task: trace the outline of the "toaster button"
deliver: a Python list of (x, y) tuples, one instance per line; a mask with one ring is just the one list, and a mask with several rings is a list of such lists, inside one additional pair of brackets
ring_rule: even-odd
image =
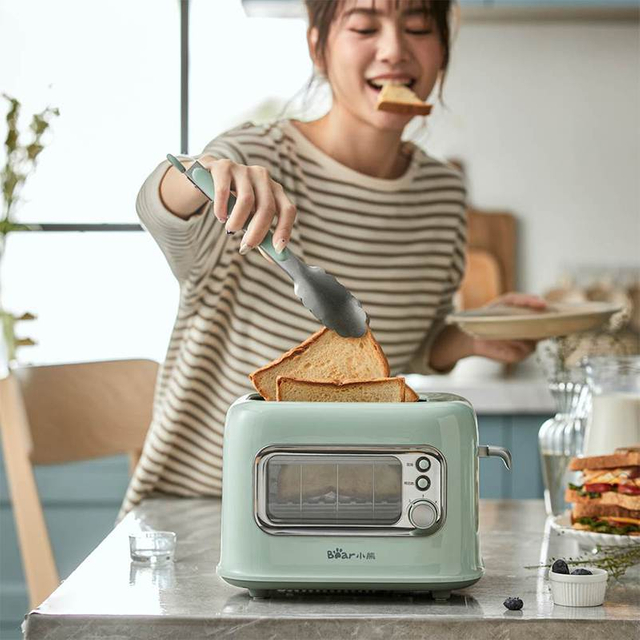
[(437, 510), (434, 504), (428, 501), (418, 501), (413, 503), (410, 507), (408, 516), (410, 521), (413, 526), (419, 529), (428, 529), (437, 521)]
[(423, 457), (418, 458), (415, 464), (417, 469), (422, 472), (424, 472), (428, 471), (431, 465), (429, 458), (423, 456)]
[(418, 489), (422, 491), (426, 491), (430, 486), (430, 481), (428, 477), (426, 476), (419, 476), (416, 480), (415, 484)]

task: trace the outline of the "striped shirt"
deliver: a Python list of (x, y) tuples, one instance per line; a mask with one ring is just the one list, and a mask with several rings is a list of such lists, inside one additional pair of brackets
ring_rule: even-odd
[[(465, 192), (459, 173), (408, 143), (412, 158), (406, 172), (398, 179), (382, 179), (364, 175), (342, 165), (315, 147), (290, 121), (284, 120), (266, 125), (243, 124), (211, 141), (202, 153), (248, 165), (264, 165), (296, 206), (297, 215), (288, 247), (309, 265), (318, 265), (339, 279), (359, 300), (370, 318), (370, 327), (389, 360), (392, 376), (402, 372), (431, 373), (428, 363), (431, 344), (441, 329), (463, 275), (465, 242)], [(169, 165), (163, 161), (147, 179), (139, 192), (136, 206), (141, 221), (159, 245), (180, 285), (179, 309), (166, 356), (157, 381), (152, 421), (140, 460), (132, 478), (123, 507), (123, 514), (152, 491), (184, 496), (221, 495), (223, 431), (227, 409), (235, 399), (253, 390), (247, 375), (306, 339), (321, 326), (295, 296), (291, 281), (281, 269), (264, 259), (256, 249), (241, 257), (238, 251), (242, 232), (228, 236), (209, 206), (186, 221), (167, 210), (159, 196), (159, 185)]]

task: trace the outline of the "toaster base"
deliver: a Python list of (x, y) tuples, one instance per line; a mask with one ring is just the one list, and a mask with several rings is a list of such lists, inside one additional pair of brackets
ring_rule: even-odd
[(461, 589), (475, 584), (480, 578), (456, 582), (436, 584), (432, 583), (386, 583), (366, 584), (361, 582), (357, 583), (322, 583), (316, 582), (312, 584), (301, 582), (263, 582), (231, 579), (224, 577), (225, 581), (235, 586), (248, 589), (250, 597), (265, 598), (274, 596), (280, 591), (291, 591), (315, 593), (324, 592), (339, 593), (358, 592), (362, 593), (378, 591), (397, 592), (430, 592), (434, 600), (448, 600), (452, 590)]

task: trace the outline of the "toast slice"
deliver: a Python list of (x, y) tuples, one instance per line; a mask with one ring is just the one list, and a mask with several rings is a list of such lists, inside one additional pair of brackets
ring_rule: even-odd
[(366, 380), (389, 377), (389, 364), (380, 346), (369, 328), (365, 335), (359, 338), (346, 338), (324, 327), (276, 360), (253, 372), (249, 376), (254, 386), (264, 399), (270, 401), (276, 401), (278, 376), (297, 378), (298, 380), (337, 381), (347, 380), (351, 381)]
[(389, 112), (414, 115), (421, 115), (425, 116), (430, 114), (432, 107), (424, 102), (409, 88), (403, 85), (389, 84), (384, 85), (379, 94), (376, 109)]
[(415, 402), (419, 400), (419, 396), (418, 395), (410, 386), (405, 383), (405, 389), (404, 402)]
[(630, 453), (635, 452), (640, 453), (640, 442), (639, 444), (626, 446), (617, 448), (615, 449), (614, 453), (618, 454), (619, 453)]
[(571, 515), (571, 522), (574, 529), (607, 533), (622, 534), (636, 537), (640, 535), (640, 511), (625, 509), (614, 505), (574, 503)]
[(304, 380), (280, 376), (277, 379), (277, 401), (322, 402), (403, 402), (405, 394), (405, 382), (403, 377), (384, 378), (362, 381), (324, 382)]
[(575, 520), (582, 517), (586, 517), (605, 518), (609, 517), (626, 518), (634, 519), (640, 521), (640, 510), (634, 510), (623, 508), (617, 505), (599, 504), (594, 504), (574, 503), (572, 510), (572, 519)]
[(614, 454), (602, 456), (594, 456), (577, 458), (573, 458), (568, 466), (571, 471), (590, 469), (610, 469), (624, 467), (636, 466), (640, 465), (640, 450), (633, 448), (618, 449)]
[(600, 497), (592, 498), (587, 495), (581, 495), (577, 490), (567, 489), (565, 493), (565, 501), (576, 504), (598, 506), (614, 506), (629, 510), (640, 512), (640, 495), (621, 494), (615, 491), (607, 491), (601, 494)]

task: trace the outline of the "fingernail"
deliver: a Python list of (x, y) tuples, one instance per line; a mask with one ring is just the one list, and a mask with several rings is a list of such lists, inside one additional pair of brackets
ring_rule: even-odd
[(227, 218), (225, 218), (217, 217), (218, 221), (223, 224), (227, 221)]
[(226, 234), (229, 235), (233, 235), (235, 232), (236, 231), (226, 230)]
[(280, 254), (284, 249), (286, 245), (286, 239), (282, 238), (281, 238), (274, 244), (274, 248), (277, 254)]
[(244, 255), (248, 253), (253, 247), (243, 242), (242, 242), (241, 246), (239, 250), (240, 255)]

